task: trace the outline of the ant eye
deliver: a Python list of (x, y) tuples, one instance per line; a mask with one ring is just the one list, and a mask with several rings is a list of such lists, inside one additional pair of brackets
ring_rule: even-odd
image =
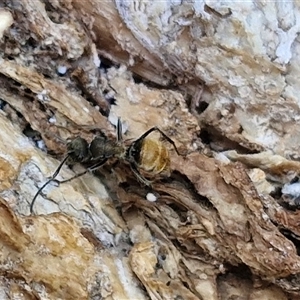
[(135, 148), (134, 147), (131, 151), (131, 153), (130, 153), (132, 157), (133, 157), (136, 162), (139, 162), (140, 158), (140, 150)]

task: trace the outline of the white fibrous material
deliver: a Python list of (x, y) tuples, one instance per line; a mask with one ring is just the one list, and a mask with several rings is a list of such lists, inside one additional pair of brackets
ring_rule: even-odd
[(295, 197), (299, 197), (300, 195), (300, 182), (295, 182), (297, 183), (285, 184), (282, 189), (282, 193), (288, 195)]
[(13, 19), (12, 15), (9, 11), (2, 9), (0, 9), (0, 39), (2, 38), (4, 31), (10, 27), (13, 23)]

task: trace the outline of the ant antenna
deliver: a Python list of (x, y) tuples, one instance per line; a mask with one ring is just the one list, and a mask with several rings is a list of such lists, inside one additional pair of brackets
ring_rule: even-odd
[(41, 192), (49, 183), (55, 179), (55, 178), (59, 173), (62, 167), (67, 160), (70, 156), (69, 153), (62, 161), (60, 164), (57, 169), (49, 180), (45, 183), (43, 185), (37, 192), (34, 197), (30, 205), (30, 214), (33, 214), (33, 207), (36, 200), (38, 196)]
[(122, 124), (121, 119), (122, 118), (118, 117), (117, 126), (117, 139), (118, 143), (120, 141), (122, 141)]

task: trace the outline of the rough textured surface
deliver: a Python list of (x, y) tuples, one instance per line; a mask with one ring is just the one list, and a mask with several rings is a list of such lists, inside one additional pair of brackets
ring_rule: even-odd
[(196, 81), (205, 83), (205, 96), (194, 100), (199, 102), (203, 101), (209, 104), (207, 110), (200, 116), (200, 120), (207, 126), (219, 131), (231, 140), (251, 149), (263, 147), (274, 150), (278, 154), (298, 156), (300, 132), (295, 122), (299, 120), (298, 89), (298, 81), (292, 79), (297, 77), (298, 46), (296, 33), (299, 29), (298, 19), (300, 12), (296, 2), (283, 3), (275, 2), (258, 3), (254, 2), (232, 3), (188, 1), (181, 5), (170, 1), (159, 2), (125, 1), (116, 1), (119, 12), (127, 26), (145, 48), (159, 58), (177, 78), (191, 84), (196, 92), (198, 87), (192, 83)]
[[(124, 299), (298, 299), (300, 294), (299, 221), (300, 190), (298, 152), (299, 130), (296, 122), (299, 118), (297, 33), (300, 10), (296, 2), (282, 3), (273, 2), (221, 3), (217, 2), (131, 1), (100, 2), (94, 0), (78, 1), (6, 1), (6, 7), (0, 3), (0, 224), (0, 299)], [(67, 141), (79, 135), (90, 141), (99, 134), (115, 140), (115, 127), (120, 116), (127, 145), (151, 127), (158, 126), (177, 144), (180, 156), (166, 143), (171, 159), (169, 174), (152, 177), (152, 190), (140, 184), (126, 163), (112, 160), (94, 174), (88, 174), (64, 184), (50, 183), (37, 198), (33, 216), (29, 215), (29, 206), (37, 190), (53, 174), (66, 152)], [(83, 166), (64, 166), (58, 176), (59, 180), (67, 179), (82, 170)], [(152, 134), (152, 139), (160, 139), (159, 134)]]

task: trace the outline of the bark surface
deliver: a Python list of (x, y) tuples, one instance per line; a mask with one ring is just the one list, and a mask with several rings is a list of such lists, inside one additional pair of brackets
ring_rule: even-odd
[[(173, 1), (72, 1), (8, 0), (0, 6), (0, 293), (1, 299), (248, 299), (298, 299), (300, 295), (299, 220), (300, 215), (299, 150), (299, 71), (297, 67), (299, 56), (297, 36), (300, 11), (297, 3), (254, 2), (225, 4), (185, 1), (178, 5)], [(79, 135), (91, 142), (98, 134), (114, 140), (118, 116), (121, 120), (127, 145), (155, 125), (175, 142), (181, 154), (177, 155), (172, 146), (167, 143), (171, 159), (170, 171), (158, 176), (144, 175), (153, 182), (151, 190), (139, 183), (127, 163), (113, 159), (97, 171), (63, 184), (50, 183), (37, 198), (32, 216), (29, 209), (35, 193), (52, 175), (66, 153), (68, 141)], [(77, 164), (71, 168), (65, 165), (56, 179), (65, 180), (84, 170)], [(154, 133), (151, 137), (159, 139), (159, 135)]]

